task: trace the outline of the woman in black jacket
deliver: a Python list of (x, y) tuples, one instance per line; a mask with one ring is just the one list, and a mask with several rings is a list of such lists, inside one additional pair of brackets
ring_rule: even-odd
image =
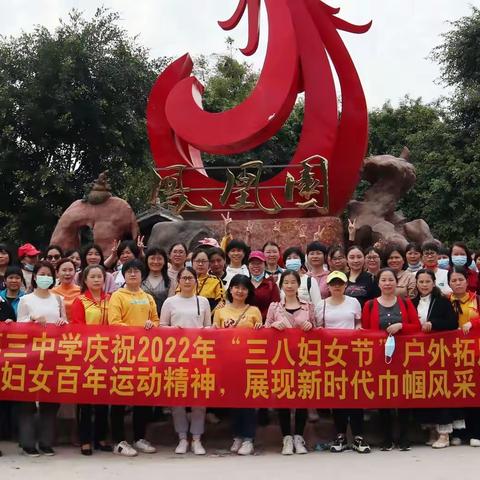
[[(435, 273), (428, 269), (420, 269), (416, 274), (416, 281), (418, 294), (412, 301), (417, 310), (422, 327), (424, 333), (454, 330), (458, 329), (458, 318), (449, 299), (443, 296), (435, 281)], [(461, 409), (442, 408), (438, 409), (420, 409), (416, 411), (417, 417), (422, 425), (430, 430), (430, 437), (427, 444), (435, 448), (444, 448), (450, 446), (450, 435), (454, 429), (465, 428), (465, 423), (463, 419), (463, 413)]]

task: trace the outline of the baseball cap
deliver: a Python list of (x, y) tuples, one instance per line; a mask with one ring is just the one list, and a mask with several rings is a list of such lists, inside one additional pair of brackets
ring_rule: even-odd
[(340, 271), (332, 271), (327, 277), (327, 284), (328, 284), (334, 280), (337, 279), (341, 280), (343, 283), (347, 283), (348, 280), (346, 274)]
[(257, 259), (263, 261), (261, 262), (266, 262), (266, 258), (263, 252), (262, 251), (254, 250), (256, 251), (252, 251), (249, 256), (249, 261), (253, 259)]
[(41, 253), (36, 247), (29, 243), (26, 243), (18, 248), (18, 258), (22, 258), (26, 256), (33, 256), (37, 255)]

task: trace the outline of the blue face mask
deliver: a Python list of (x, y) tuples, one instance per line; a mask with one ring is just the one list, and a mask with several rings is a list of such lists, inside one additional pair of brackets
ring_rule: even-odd
[(295, 258), (291, 259), (287, 259), (285, 263), (285, 265), (288, 270), (299, 271), (302, 265), (301, 261), (302, 260), (298, 258)]
[(188, 260), (185, 263), (185, 267), (190, 268), (194, 267), (193, 266), (192, 261)]
[(447, 270), (448, 269), (450, 264), (449, 263), (449, 259), (447, 258), (442, 258), (438, 260), (438, 267), (441, 269)]
[(261, 282), (265, 276), (265, 272), (264, 272), (261, 274), (256, 276), (252, 275), (251, 276), (252, 279), (257, 282)]
[(450, 258), (452, 258), (452, 262), (454, 266), (465, 266), (465, 265), (467, 262), (467, 256), (465, 255), (455, 255)]
[(390, 335), (389, 335), (386, 341), (385, 346), (385, 363), (390, 364), (395, 350), (395, 340), (394, 336)]
[(23, 264), (23, 268), (27, 271), (29, 272), (33, 272), (34, 268), (34, 265), (28, 264)]
[(53, 277), (44, 275), (37, 275), (36, 280), (37, 287), (41, 289), (48, 289), (53, 283)]

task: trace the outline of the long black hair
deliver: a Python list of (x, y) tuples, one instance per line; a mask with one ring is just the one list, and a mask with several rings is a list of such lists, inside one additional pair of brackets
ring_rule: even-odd
[(248, 294), (245, 303), (249, 305), (253, 305), (255, 294), (255, 288), (250, 279), (250, 278), (245, 275), (241, 274), (235, 274), (231, 280), (227, 292), (227, 298), (230, 303), (234, 301), (231, 293), (231, 289), (236, 286), (244, 286), (248, 290)]
[(165, 288), (169, 290), (171, 281), (168, 275), (168, 258), (165, 250), (159, 247), (154, 246), (147, 249), (145, 253), (145, 279), (150, 274), (150, 270), (148, 265), (148, 261), (149, 257), (156, 255), (161, 255), (164, 260), (164, 264), (161, 270), (161, 274), (164, 281)]
[[(434, 272), (430, 269), (422, 268), (416, 272), (415, 278), (417, 282), (420, 274), (426, 274), (430, 276), (433, 282), (434, 286), (432, 291), (431, 294), (433, 298), (437, 298), (442, 297), (442, 295), (441, 291), (437, 285), (436, 287), (436, 277)], [(414, 300), (418, 302), (421, 296), (419, 292), (418, 291), (418, 286), (417, 289), (417, 294)]]

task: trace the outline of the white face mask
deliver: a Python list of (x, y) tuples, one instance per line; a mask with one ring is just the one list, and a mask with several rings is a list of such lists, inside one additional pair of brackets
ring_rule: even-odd
[(392, 358), (395, 350), (395, 339), (393, 335), (389, 335), (386, 341), (385, 346), (385, 362), (386, 364), (390, 364), (392, 362)]

